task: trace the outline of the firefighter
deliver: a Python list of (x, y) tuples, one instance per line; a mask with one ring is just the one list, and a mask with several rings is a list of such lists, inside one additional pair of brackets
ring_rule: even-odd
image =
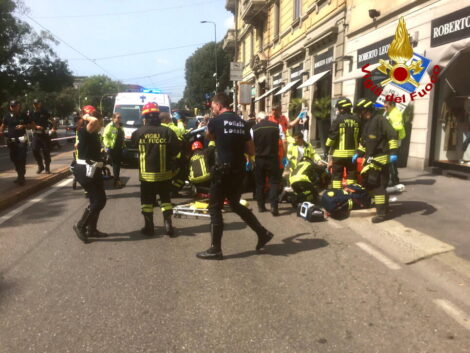
[(365, 184), (368, 190), (374, 198), (377, 214), (372, 219), (373, 223), (383, 222), (387, 219), (388, 209), (388, 196), (386, 193), (386, 189), (389, 179), (389, 164), (397, 161), (397, 155), (398, 143), (397, 134), (386, 118), (376, 111), (372, 101), (362, 98), (356, 103), (355, 110), (362, 119), (366, 121), (363, 128), (358, 149), (352, 158), (353, 164), (359, 156), (365, 159), (364, 167), (361, 173), (365, 178)]
[(326, 143), (327, 148), (330, 148), (328, 164), (332, 169), (332, 188), (337, 189), (342, 188), (343, 171), (345, 167), (347, 171), (347, 184), (352, 184), (356, 183), (356, 169), (355, 164), (350, 161), (357, 148), (360, 135), (360, 119), (351, 114), (352, 107), (352, 103), (348, 98), (342, 97), (336, 103), (335, 107), (339, 114), (332, 124)]
[(296, 168), (298, 164), (304, 157), (314, 161), (316, 163), (321, 163), (321, 157), (316, 152), (315, 148), (309, 143), (304, 140), (303, 132), (298, 131), (293, 134), (294, 142), (288, 146), (287, 156), (289, 163), (289, 167), (292, 172)]
[[(396, 107), (396, 103), (393, 101), (386, 101), (384, 104), (387, 119), (397, 133), (398, 139), (398, 149), (400, 149), (401, 142), (406, 136), (406, 132), (403, 120), (403, 116), (401, 111)], [(390, 186), (394, 186), (399, 184), (399, 179), (397, 165), (396, 163), (390, 163)], [(397, 150), (397, 155), (399, 153)]]
[(191, 147), (193, 154), (190, 160), (190, 166), (189, 181), (196, 187), (196, 191), (199, 192), (206, 191), (203, 193), (208, 193), (210, 185), (211, 174), (210, 171), (211, 167), (214, 163), (215, 155), (215, 145), (212, 141), (205, 150), (201, 141), (194, 141)]
[(318, 192), (328, 186), (329, 180), (329, 176), (324, 167), (321, 167), (309, 158), (304, 156), (292, 171), (289, 177), (289, 182), (295, 194), (295, 204), (306, 201), (315, 202), (318, 200)]
[(142, 114), (144, 121), (144, 126), (141, 127), (132, 134), (132, 140), (133, 144), (138, 146), (139, 150), (139, 176), (141, 183), (141, 208), (145, 222), (145, 226), (141, 230), (142, 234), (149, 236), (155, 235), (153, 217), (153, 210), (156, 204), (156, 196), (159, 195), (160, 201), (160, 206), (163, 214), (165, 231), (167, 235), (173, 237), (175, 234), (171, 217), (173, 213), (173, 209), (170, 198), (171, 184), (176, 157), (180, 151), (178, 139), (175, 133), (169, 128), (161, 125), (159, 114), (160, 113), (158, 105), (154, 103), (147, 103), (142, 110)]

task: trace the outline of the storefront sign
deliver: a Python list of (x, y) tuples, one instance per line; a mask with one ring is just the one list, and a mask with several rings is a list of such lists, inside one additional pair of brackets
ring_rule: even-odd
[(445, 16), (436, 19), (431, 22), (431, 47), (435, 47), (465, 38), (470, 37), (470, 6)]
[(316, 74), (330, 70), (331, 70), (333, 62), (333, 48), (329, 48), (325, 53), (318, 55), (314, 56), (314, 74)]
[(363, 67), (366, 63), (371, 64), (379, 62), (379, 59), (386, 59), (388, 55), (388, 50), (391, 43), (394, 37), (392, 36), (362, 48), (357, 51), (357, 68)]

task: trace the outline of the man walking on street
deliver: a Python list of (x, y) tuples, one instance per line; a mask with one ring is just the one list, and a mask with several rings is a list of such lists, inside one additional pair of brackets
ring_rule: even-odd
[(256, 250), (261, 250), (272, 239), (273, 234), (263, 227), (253, 213), (246, 207), (240, 204), (241, 190), (246, 161), (244, 152), (250, 156), (254, 155), (254, 146), (245, 122), (237, 115), (229, 110), (229, 97), (223, 93), (217, 93), (212, 100), (212, 112), (216, 117), (210, 120), (208, 125), (207, 138), (216, 142), (216, 163), (213, 169), (210, 192), (209, 211), (211, 219), (211, 245), (209, 249), (197, 254), (198, 258), (210, 260), (219, 260), (223, 259), (221, 244), (224, 225), (222, 215), (222, 210), (225, 198), (227, 198), (231, 208), (238, 215), (256, 232), (258, 239)]
[(121, 117), (119, 113), (114, 113), (112, 120), (106, 127), (103, 134), (103, 142), (104, 146), (107, 150), (111, 158), (113, 168), (114, 186), (116, 188), (122, 188), (122, 184), (120, 180), (120, 170), (122, 159), (122, 151), (125, 146), (124, 141), (124, 130), (121, 124)]
[[(385, 101), (384, 105), (385, 107), (387, 120), (389, 121), (393, 128), (397, 132), (398, 138), (398, 145), (397, 156), (400, 150), (401, 142), (406, 136), (406, 132), (403, 121), (403, 117), (401, 112), (396, 106), (395, 102), (391, 101)], [(397, 166), (397, 162), (390, 162), (390, 186), (394, 186), (399, 184), (399, 179)]]
[(9, 111), (4, 116), (2, 125), (0, 127), (0, 136), (4, 135), (5, 129), (8, 128), (8, 132), (6, 136), (6, 140), (10, 153), (10, 159), (14, 164), (18, 177), (14, 182), (21, 186), (25, 184), (26, 163), (27, 153), (27, 142), (26, 129), (30, 129), (32, 125), (30, 119), (26, 115), (21, 113), (21, 105), (19, 101), (14, 100), (9, 103)]
[(52, 126), (52, 122), (50, 120), (50, 115), (47, 110), (44, 109), (40, 100), (34, 98), (33, 105), (33, 111), (31, 114), (31, 119), (35, 126), (32, 141), (32, 149), (34, 157), (38, 165), (37, 174), (43, 173), (44, 169), (47, 174), (50, 174), (50, 162), (51, 164), (50, 149), (51, 144), (49, 130)]

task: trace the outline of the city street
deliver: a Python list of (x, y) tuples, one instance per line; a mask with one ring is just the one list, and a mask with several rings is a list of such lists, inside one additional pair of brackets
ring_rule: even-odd
[(155, 215), (158, 237), (145, 239), (139, 231), (143, 224), (140, 208), (137, 169), (124, 169), (122, 178), (128, 185), (122, 190), (107, 189), (108, 201), (99, 223), (99, 229), (110, 233), (110, 237), (84, 245), (71, 230), (87, 203), (82, 190), (72, 190), (71, 179), (65, 179), (29, 201), (19, 204), (0, 214), (0, 352), (267, 352), (447, 352), (467, 352), (470, 346), (469, 295), (470, 279), (465, 274), (467, 262), (459, 262), (452, 268), (433, 258), (420, 260), (408, 265), (388, 253), (379, 238), (381, 233), (349, 227), (351, 219), (346, 222), (307, 223), (285, 204), (281, 205), (281, 217), (273, 218), (268, 212), (257, 216), (276, 235), (263, 254), (255, 254), (256, 235), (232, 213), (225, 213), (226, 230), (223, 241), (224, 261), (202, 261), (195, 257), (196, 252), (206, 249), (210, 243), (208, 219), (174, 219), (178, 238), (163, 237), (162, 218), (159, 209)]

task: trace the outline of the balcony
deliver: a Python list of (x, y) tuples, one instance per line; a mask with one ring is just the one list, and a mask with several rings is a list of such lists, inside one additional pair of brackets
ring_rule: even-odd
[(242, 20), (247, 24), (256, 25), (259, 20), (264, 21), (266, 20), (268, 12), (268, 0), (245, 0), (244, 3), (241, 15)]
[(224, 50), (234, 50), (235, 48), (235, 30), (233, 29), (229, 29), (226, 34), (223, 40), (223, 45), (222, 45)]
[(236, 4), (238, 0), (226, 0), (226, 3), (225, 8), (229, 11), (233, 13), (235, 16)]

